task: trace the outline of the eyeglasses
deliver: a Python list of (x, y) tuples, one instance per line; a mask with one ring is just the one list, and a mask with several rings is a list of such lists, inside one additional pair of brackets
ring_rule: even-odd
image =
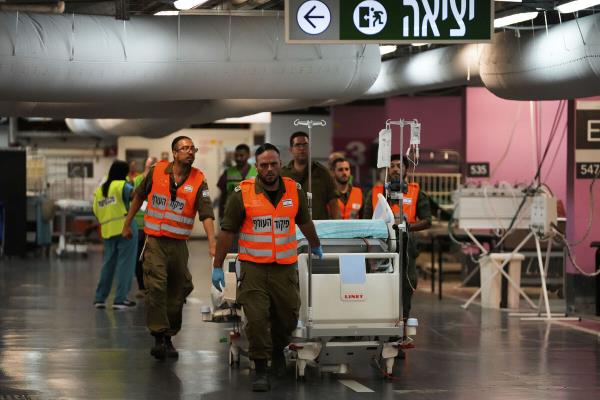
[(188, 152), (197, 153), (198, 150), (199, 149), (193, 146), (183, 146), (179, 148), (176, 150), (178, 151)]

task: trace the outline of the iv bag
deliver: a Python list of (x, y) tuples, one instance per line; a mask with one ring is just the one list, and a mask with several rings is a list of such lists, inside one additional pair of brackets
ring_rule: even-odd
[(391, 162), (391, 129), (382, 129), (379, 133), (379, 139), (377, 168), (386, 168), (390, 166)]

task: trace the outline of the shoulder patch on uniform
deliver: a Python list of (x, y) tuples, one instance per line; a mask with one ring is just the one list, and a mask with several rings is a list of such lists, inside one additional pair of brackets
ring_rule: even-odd
[(236, 192), (240, 192), (241, 190), (241, 185), (240, 187), (239, 185), (235, 187), (234, 190)]
[(296, 182), (297, 189), (300, 190), (302, 189), (302, 187), (300, 183)]

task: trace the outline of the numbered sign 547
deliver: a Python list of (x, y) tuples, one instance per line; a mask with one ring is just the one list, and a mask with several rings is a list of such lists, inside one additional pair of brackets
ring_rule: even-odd
[(475, 163), (467, 163), (467, 171), (466, 173), (467, 177), (490, 177), (490, 169), (489, 162), (477, 162)]
[(576, 177), (579, 179), (587, 179), (600, 178), (600, 162), (576, 162)]

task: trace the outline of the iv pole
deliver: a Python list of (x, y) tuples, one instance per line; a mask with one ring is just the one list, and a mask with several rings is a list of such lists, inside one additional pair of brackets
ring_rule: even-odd
[[(312, 153), (311, 149), (312, 131), (312, 126), (319, 126), (323, 127), (327, 125), (325, 120), (303, 120), (297, 119), (292, 123), (296, 126), (308, 126), (308, 151), (309, 155), (308, 162), (308, 186), (307, 197), (310, 217), (312, 221)], [(310, 244), (308, 244), (308, 303), (307, 307), (308, 313), (308, 319), (306, 328), (307, 330), (307, 338), (310, 338), (310, 333), (313, 323), (312, 298), (312, 256), (310, 250)]]

